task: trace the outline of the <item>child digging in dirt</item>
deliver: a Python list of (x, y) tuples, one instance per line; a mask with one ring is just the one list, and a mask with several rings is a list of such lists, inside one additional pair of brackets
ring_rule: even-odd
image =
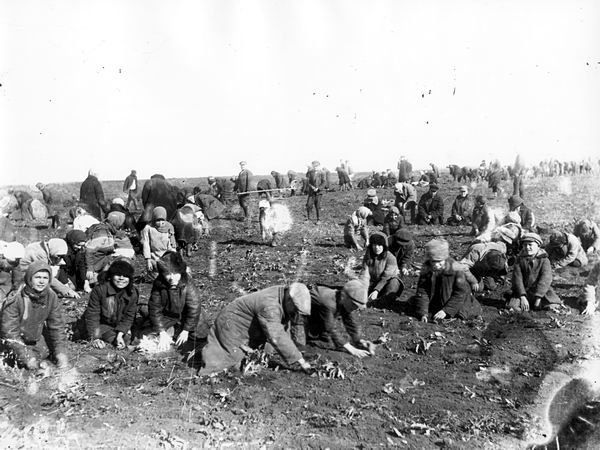
[(517, 311), (525, 311), (546, 307), (553, 309), (563, 303), (551, 287), (552, 277), (552, 270), (550, 261), (546, 252), (540, 248), (543, 241), (537, 233), (525, 233), (521, 239), (523, 248), (514, 266), (512, 278), (512, 297), (507, 304), (508, 308)]

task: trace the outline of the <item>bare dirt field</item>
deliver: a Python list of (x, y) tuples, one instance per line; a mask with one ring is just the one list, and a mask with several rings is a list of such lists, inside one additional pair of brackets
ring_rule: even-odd
[[(555, 438), (547, 425), (547, 407), (555, 391), (597, 359), (597, 317), (581, 317), (576, 305), (589, 267), (556, 273), (553, 285), (567, 306), (559, 313), (544, 311), (516, 314), (503, 310), (503, 295), (509, 288), (508, 283), (493, 294), (479, 299), (484, 306), (483, 320), (424, 323), (396, 312), (370, 308), (358, 314), (367, 339), (383, 338), (375, 356), (360, 360), (330, 348), (303, 347), (305, 358), (320, 368), (313, 377), (290, 369), (274, 355), (269, 364), (253, 366), (246, 374), (228, 373), (209, 378), (198, 378), (191, 360), (177, 350), (151, 357), (130, 350), (94, 349), (86, 342), (69, 342), (70, 358), (76, 369), (35, 382), (26, 372), (4, 366), (0, 370), (0, 441), (5, 448), (56, 447), (81, 448), (372, 448), (380, 447), (423, 448), (525, 448), (530, 442)], [(212, 233), (189, 260), (195, 284), (201, 293), (204, 318), (210, 323), (223, 306), (242, 293), (292, 281), (314, 284), (342, 285), (348, 279), (344, 271), (360, 262), (362, 255), (343, 247), (342, 226), (348, 214), (362, 204), (366, 191), (329, 192), (323, 197), (323, 217), (320, 225), (305, 221), (305, 196), (284, 198), (296, 222), (279, 247), (271, 248), (261, 242), (257, 220), (257, 199), (253, 199), (255, 216), (251, 228), (246, 230), (237, 207), (229, 211), (227, 218), (211, 221)], [(543, 236), (554, 226), (572, 229), (573, 221), (582, 217), (600, 219), (600, 182), (597, 176), (526, 180), (525, 202), (534, 211)], [(449, 240), (453, 257), (462, 257), (470, 239), (467, 227), (409, 226), (418, 244), (415, 262), (423, 262), (423, 244), (437, 235)], [(23, 240), (65, 235), (66, 225), (56, 231), (17, 222)], [(63, 301), (70, 329), (87, 305), (86, 298)], [(448, 214), (458, 186), (446, 173), (440, 184)], [(474, 187), (475, 194), (488, 193), (490, 204), (506, 209), (507, 192), (494, 199), (483, 185)], [(121, 182), (104, 182), (107, 199), (120, 194)], [(216, 243), (217, 274), (209, 278), (211, 242)], [(416, 286), (417, 276), (406, 277), (403, 299), (408, 299)], [(79, 184), (59, 186), (66, 199), (78, 192)], [(142, 298), (149, 296), (150, 284), (139, 283)], [(382, 199), (393, 199), (392, 189), (379, 191)], [(587, 439), (591, 428), (578, 433)], [(142, 259), (138, 256), (138, 272), (142, 269)], [(186, 180), (192, 186), (201, 180)]]

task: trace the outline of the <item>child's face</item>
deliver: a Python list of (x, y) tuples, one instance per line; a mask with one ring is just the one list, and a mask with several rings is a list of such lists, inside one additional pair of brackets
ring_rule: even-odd
[(112, 278), (112, 282), (114, 286), (118, 289), (123, 289), (129, 285), (129, 278), (125, 276), (121, 275), (114, 275)]
[(528, 256), (534, 256), (538, 251), (540, 247), (539, 246), (536, 242), (525, 242), (524, 245), (525, 254)]
[(45, 271), (39, 271), (33, 275), (31, 282), (31, 287), (37, 292), (42, 292), (47, 287), (49, 283), (50, 277), (49, 273)]
[(443, 260), (439, 261), (432, 261), (432, 267), (435, 272), (438, 272), (442, 271), (445, 267), (445, 261)]
[(176, 287), (178, 284), (181, 278), (181, 274), (179, 273), (168, 273), (164, 275), (164, 276), (167, 281), (170, 285), (172, 287)]

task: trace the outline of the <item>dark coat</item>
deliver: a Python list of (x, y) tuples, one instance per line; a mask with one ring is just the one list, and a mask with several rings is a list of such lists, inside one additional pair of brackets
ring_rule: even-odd
[(89, 175), (80, 187), (80, 202), (87, 206), (86, 210), (93, 216), (100, 220), (102, 219), (101, 215), (103, 210), (105, 212), (108, 210), (102, 186), (98, 179), (94, 175)]
[(519, 210), (519, 214), (521, 218), (521, 224), (524, 230), (531, 231), (529, 232), (534, 232), (534, 216), (532, 212), (528, 207), (521, 203)]
[(144, 207), (144, 211), (139, 220), (140, 225), (152, 222), (152, 213), (154, 208), (160, 206), (164, 207), (167, 212), (167, 221), (172, 220), (177, 210), (177, 196), (173, 187), (162, 175), (156, 174), (146, 181), (142, 190), (142, 203)]
[[(318, 285), (311, 288), (310, 292), (311, 298), (311, 315), (305, 320), (307, 332), (311, 335), (324, 337), (323, 335), (330, 337), (337, 348), (343, 347), (346, 343), (359, 344), (361, 339), (361, 332), (360, 327), (356, 318), (354, 312), (349, 312), (341, 305), (341, 291)], [(337, 326), (338, 322), (340, 318), (351, 340), (346, 339)]]
[(158, 332), (165, 331), (165, 318), (174, 319), (181, 323), (183, 330), (190, 331), (194, 331), (198, 323), (201, 310), (199, 295), (190, 280), (188, 280), (186, 275), (183, 275), (181, 280), (175, 289), (170, 289), (161, 276), (154, 281), (148, 305), (150, 319), (154, 328)]
[(363, 261), (361, 273), (369, 272), (369, 294), (375, 290), (381, 292), (391, 278), (398, 278), (398, 265), (395, 257), (386, 247), (381, 255), (373, 255), (370, 246), (366, 251)]
[(423, 265), (415, 296), (417, 317), (432, 315), (443, 309), (448, 317), (459, 317), (465, 319), (481, 314), (481, 306), (473, 296), (466, 280), (463, 268), (453, 258), (447, 258), (445, 269), (438, 273), (434, 273), (430, 260)]
[(324, 172), (321, 170), (310, 169), (307, 173), (307, 192), (309, 196), (322, 195), (326, 188), (327, 182)]
[(398, 162), (398, 181), (401, 182), (405, 182), (410, 180), (412, 172), (412, 165), (408, 161), (404, 160)]
[(139, 295), (137, 287), (131, 286), (117, 291), (109, 280), (103, 283), (95, 286), (91, 293), (88, 305), (84, 315), (89, 338), (92, 339), (101, 339), (102, 335), (100, 325), (107, 325), (115, 329), (116, 332), (121, 332), (125, 335), (131, 328), (136, 312)]
[(400, 215), (397, 219), (393, 219), (390, 215), (387, 215), (384, 220), (383, 225), (383, 233), (387, 235), (387, 236), (391, 236), (397, 231), (405, 226), (404, 218)]
[(201, 207), (205, 217), (209, 220), (220, 217), (222, 215), (225, 208), (225, 205), (212, 195), (204, 194), (197, 194), (195, 197), (195, 201), (197, 205)]
[(444, 205), (443, 200), (439, 194), (439, 193), (433, 196), (430, 190), (429, 192), (424, 193), (419, 201), (418, 206), (418, 216), (423, 219), (430, 215), (432, 216), (431, 221), (433, 223), (443, 218), (444, 210)]
[(408, 242), (400, 242), (395, 239), (393, 235), (391, 237), (390, 252), (396, 257), (397, 265), (400, 270), (405, 269), (409, 269), (412, 264), (412, 262), (416, 247), (414, 241), (412, 240)]
[(243, 169), (238, 175), (236, 183), (236, 191), (239, 193), (243, 193), (248, 192), (252, 190), (251, 184), (253, 175), (252, 172), (247, 169)]
[(512, 283), (513, 297), (518, 297), (525, 296), (529, 298), (541, 298), (545, 299), (550, 303), (558, 303), (561, 301), (551, 287), (552, 277), (552, 270), (550, 261), (547, 254), (544, 250), (539, 250), (536, 256), (530, 257), (522, 255), (518, 258), (514, 266), (512, 278)]
[(130, 190), (133, 193), (137, 193), (137, 192), (139, 188), (139, 184), (138, 180), (137, 175), (131, 174), (126, 177), (123, 187), (123, 192), (129, 192), (129, 189), (131, 185), (135, 182), (135, 189)]
[(472, 214), (473, 206), (471, 202), (471, 198), (469, 196), (463, 197), (462, 195), (458, 195), (455, 199), (452, 205), (451, 212), (451, 216), (462, 216), (464, 220), (464, 218), (470, 219)]

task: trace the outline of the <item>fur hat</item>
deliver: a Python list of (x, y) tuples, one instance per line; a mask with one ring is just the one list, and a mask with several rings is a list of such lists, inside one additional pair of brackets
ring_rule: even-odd
[(114, 261), (110, 266), (108, 270), (107, 275), (109, 279), (115, 275), (119, 275), (124, 276), (130, 279), (133, 279), (134, 273), (134, 268), (130, 262), (123, 258), (121, 258)]
[(62, 256), (66, 255), (68, 251), (68, 247), (66, 241), (62, 239), (58, 238), (53, 238), (48, 241), (48, 247), (50, 256)]
[(155, 221), (160, 219), (165, 220), (167, 220), (167, 212), (165, 208), (161, 206), (158, 206), (153, 209), (152, 215), (152, 219)]
[(368, 208), (364, 206), (360, 206), (356, 211), (356, 215), (360, 218), (365, 219), (371, 215), (372, 215), (372, 211)]
[(521, 238), (521, 242), (523, 243), (530, 242), (534, 242), (538, 244), (540, 247), (543, 243), (543, 242), (541, 238), (537, 233), (530, 232), (528, 233), (524, 233), (522, 237)]
[(428, 260), (435, 261), (441, 261), (446, 260), (449, 256), (449, 245), (447, 241), (443, 239), (434, 239), (425, 244), (425, 250)]
[(381, 245), (385, 248), (384, 249), (388, 247), (388, 244), (387, 237), (384, 233), (380, 232), (374, 232), (369, 238), (369, 242), (371, 246), (374, 245)]
[(367, 301), (367, 297), (368, 291), (366, 283), (358, 279), (354, 279), (349, 281), (344, 285), (342, 290), (351, 300), (357, 307), (362, 308), (366, 307)]
[(24, 246), (18, 242), (14, 241), (12, 242), (6, 243), (3, 250), (4, 258), (10, 261), (15, 261), (19, 259), (23, 258), (25, 250)]
[(158, 260), (157, 265), (159, 272), (163, 274), (174, 273), (185, 274), (187, 269), (187, 265), (180, 253), (173, 251), (168, 251)]
[(299, 313), (305, 315), (310, 315), (311, 309), (311, 298), (310, 293), (308, 289), (304, 284), (295, 282), (290, 284), (289, 289), (289, 295), (294, 305)]
[(511, 209), (515, 209), (516, 208), (524, 203), (522, 199), (517, 195), (512, 195), (508, 200), (509, 206)]

